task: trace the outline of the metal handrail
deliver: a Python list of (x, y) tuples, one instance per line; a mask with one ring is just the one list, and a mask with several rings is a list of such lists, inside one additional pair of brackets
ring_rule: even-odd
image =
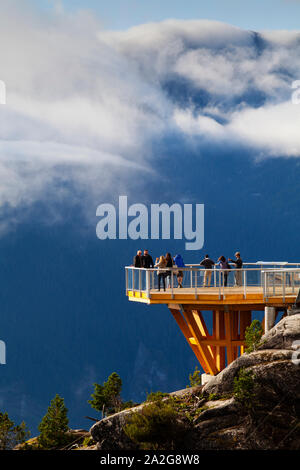
[(287, 295), (295, 295), (295, 287), (300, 288), (300, 268), (287, 268), (285, 269), (272, 269), (262, 270), (262, 276), (264, 279), (264, 297), (267, 299), (278, 296), (279, 292), (282, 296), (284, 303)]
[[(243, 295), (246, 300), (248, 287), (259, 286), (262, 288), (264, 298), (268, 298), (277, 295), (279, 289), (285, 301), (286, 295), (291, 291), (294, 295), (296, 286), (300, 286), (300, 263), (286, 263), (290, 266), (298, 266), (293, 268), (289, 267), (283, 267), (278, 262), (277, 268), (257, 267), (244, 267), (239, 269), (235, 267), (227, 273), (240, 271), (242, 280)], [(125, 266), (126, 278), (126, 293), (130, 290), (134, 292), (145, 293), (147, 298), (151, 298), (151, 292), (155, 287), (155, 274), (158, 270), (158, 268), (138, 268), (131, 266)], [(202, 285), (198, 284), (198, 273), (209, 271), (199, 264), (194, 264), (183, 267), (171, 267), (159, 268), (161, 272), (162, 271), (170, 272), (170, 286), (172, 298), (174, 297), (174, 276), (176, 272), (181, 271), (185, 273), (190, 273), (190, 289), (194, 291), (196, 300), (201, 287), (209, 287), (204, 285), (204, 277)], [(232, 286), (225, 286), (223, 273), (228, 270), (222, 269), (215, 265), (211, 271), (211, 276), (213, 276), (213, 287), (218, 288), (219, 298), (225, 298), (228, 291)], [(257, 272), (258, 275), (254, 282), (250, 278), (253, 272)], [(244, 266), (251, 266), (258, 265), (256, 263), (244, 263)], [(129, 272), (133, 273), (130, 285)], [(137, 275), (133, 274), (137, 271)]]

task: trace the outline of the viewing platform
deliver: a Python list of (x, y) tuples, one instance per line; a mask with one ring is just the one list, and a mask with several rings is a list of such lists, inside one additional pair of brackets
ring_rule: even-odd
[(267, 306), (283, 307), (294, 303), (300, 287), (300, 263), (273, 263), (259, 262), (257, 263), (245, 263), (242, 269), (238, 270), (240, 274), (240, 285), (236, 286), (235, 277), (236, 270), (233, 265), (228, 275), (227, 285), (225, 287), (223, 271), (217, 268), (211, 270), (210, 286), (204, 284), (205, 269), (199, 265), (192, 264), (180, 269), (183, 274), (182, 288), (178, 288), (177, 276), (178, 268), (167, 268), (171, 275), (166, 280), (166, 291), (162, 289), (158, 291), (157, 269), (149, 269), (126, 267), (126, 293), (130, 301), (135, 301), (150, 304), (162, 304), (177, 303), (186, 304), (193, 303), (203, 308), (207, 306), (209, 310), (213, 306), (228, 306), (252, 307), (257, 310), (262, 310)]
[[(227, 281), (223, 270), (215, 266), (213, 270), (207, 270), (198, 264), (190, 264), (183, 268), (165, 268), (165, 275), (166, 291), (161, 287), (158, 291), (158, 272), (156, 268), (151, 269), (137, 268), (130, 266), (125, 268), (126, 276), (126, 294), (129, 300), (150, 305), (155, 304), (166, 304), (206, 374), (215, 375), (240, 355), (244, 353), (246, 328), (251, 324), (254, 311), (264, 311), (263, 328), (265, 332), (274, 326), (278, 313), (288, 314), (289, 310), (295, 303), (300, 287), (300, 263), (274, 262), (260, 261), (256, 263), (244, 263), (243, 269), (236, 269), (234, 264), (228, 272)], [(179, 270), (182, 275), (182, 287), (179, 286), (177, 278)], [(205, 318), (204, 312), (210, 312), (211, 320)], [(209, 328), (212, 323), (212, 334), (209, 333)]]

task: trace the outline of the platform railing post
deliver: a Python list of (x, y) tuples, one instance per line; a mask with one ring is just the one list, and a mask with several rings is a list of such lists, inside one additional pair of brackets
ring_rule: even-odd
[(217, 283), (216, 280), (217, 282), (216, 275), (216, 267), (214, 264), (214, 287), (218, 286), (217, 285)]
[(263, 273), (262, 279), (263, 277), (263, 293), (264, 299), (267, 299), (268, 295), (268, 276), (267, 272), (263, 272), (262, 275)]
[(173, 268), (171, 268), (171, 296), (173, 300), (174, 297), (174, 275)]
[(246, 269), (244, 269), (243, 272), (243, 276), (244, 292), (244, 299), (246, 299), (247, 288), (247, 284)]
[(150, 274), (147, 268), (146, 275), (146, 288), (147, 298), (150, 298)]
[(142, 274), (140, 268), (139, 271), (138, 277), (139, 281), (139, 289), (138, 289), (141, 294), (142, 289), (141, 274)]
[(132, 279), (132, 288), (133, 294), (134, 296), (135, 288), (135, 272), (134, 268), (131, 269)]
[(283, 302), (285, 302), (285, 298), (286, 284), (286, 272), (283, 272)]
[(197, 269), (195, 272), (195, 297), (197, 300)]
[(128, 270), (129, 269), (125, 268), (125, 276), (126, 290), (126, 294), (127, 296), (128, 288)]

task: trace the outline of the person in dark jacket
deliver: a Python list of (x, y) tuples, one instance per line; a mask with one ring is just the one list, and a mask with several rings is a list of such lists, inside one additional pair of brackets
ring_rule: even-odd
[(229, 257), (229, 261), (235, 264), (236, 268), (235, 273), (235, 282), (236, 286), (242, 286), (242, 272), (241, 270), (243, 265), (243, 261), (241, 258), (240, 252), (236, 252), (235, 254), (236, 260), (230, 259)]
[(142, 264), (142, 251), (140, 250), (138, 250), (136, 255), (134, 256), (133, 261), (133, 265), (134, 267), (139, 268), (143, 267)]
[(203, 287), (210, 287), (212, 273), (212, 269), (215, 264), (215, 262), (211, 259), (210, 258), (208, 254), (206, 254), (204, 259), (200, 262), (200, 266), (202, 266), (205, 268), (203, 284)]
[(231, 269), (229, 264), (225, 257), (224, 256), (220, 256), (218, 259), (218, 263), (222, 271), (223, 277), (224, 287), (228, 286), (227, 285), (229, 270)]
[(152, 258), (148, 251), (149, 250), (144, 250), (144, 253), (142, 257), (142, 267), (147, 269), (152, 268), (154, 267), (154, 263)]
[[(132, 269), (132, 274), (131, 285), (133, 289), (138, 288), (140, 288), (139, 281), (139, 274), (137, 270)], [(142, 251), (140, 250), (138, 250), (136, 255), (134, 256), (133, 261), (133, 267), (137, 268), (141, 268), (142, 266)]]
[[(173, 266), (173, 261), (172, 257), (170, 253), (166, 253), (165, 260), (166, 258), (166, 267), (168, 268), (172, 268)], [(172, 270), (167, 270), (165, 275), (167, 279), (167, 287), (170, 287), (171, 283)]]

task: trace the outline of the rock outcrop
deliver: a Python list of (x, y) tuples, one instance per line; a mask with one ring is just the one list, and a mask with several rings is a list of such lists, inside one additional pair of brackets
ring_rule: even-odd
[[(182, 450), (227, 449), (300, 449), (300, 313), (284, 318), (262, 338), (261, 345), (255, 352), (241, 356), (204, 386), (184, 390), (172, 395), (177, 397), (178, 411), (186, 424), (186, 432), (181, 444)], [(93, 426), (90, 431), (98, 449), (107, 450), (136, 449), (139, 447), (129, 439), (124, 432), (124, 426), (130, 411), (142, 412), (144, 404), (132, 410), (126, 410), (104, 419)], [(234, 389), (235, 378), (239, 376), (241, 370), (251, 373), (253, 380), (253, 397), (246, 403), (240, 400)]]

